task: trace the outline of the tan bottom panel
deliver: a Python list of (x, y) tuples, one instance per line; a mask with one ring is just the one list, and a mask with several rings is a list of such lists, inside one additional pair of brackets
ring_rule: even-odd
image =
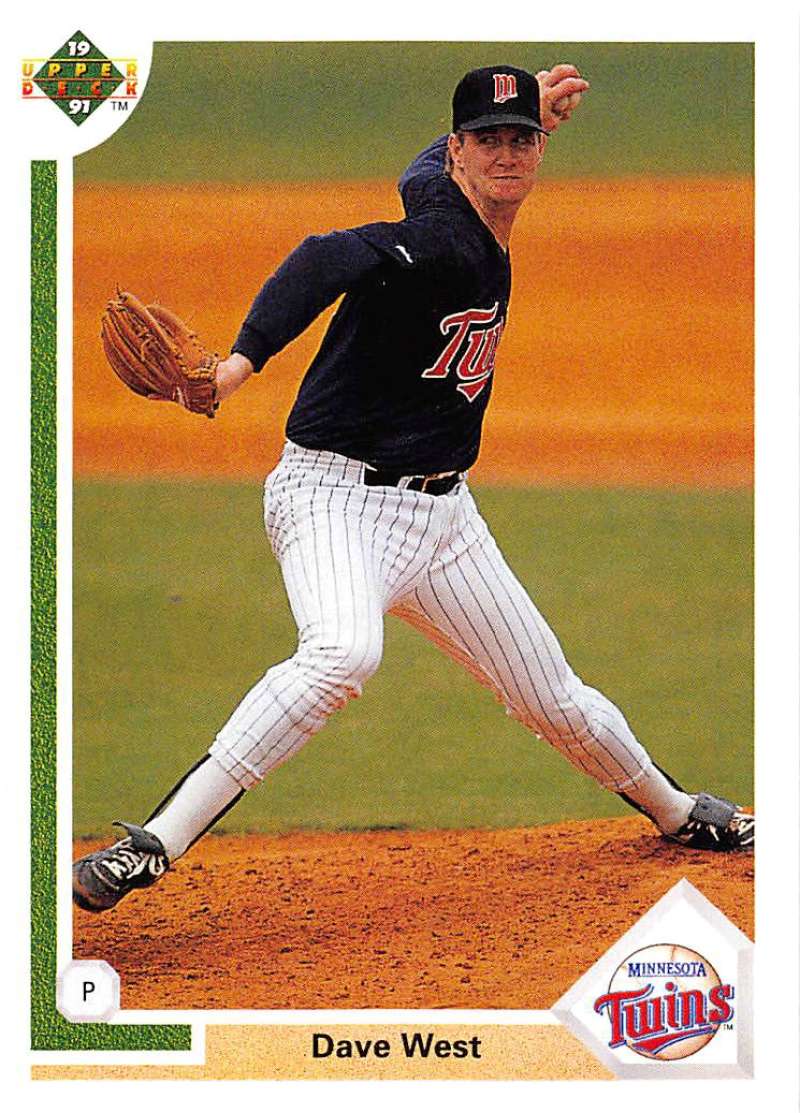
[[(207, 1027), (206, 1062), (201, 1066), (37, 1066), (32, 1069), (33, 1080), (279, 1080), (302, 1079), (325, 1080), (560, 1080), (609, 1079), (613, 1077), (567, 1030), (559, 1026), (439, 1025), (434, 1026), (372, 1025), (285, 1026), (225, 1025)], [(319, 1040), (317, 1046), (335, 1049), (329, 1057), (313, 1057), (313, 1034), (326, 1032), (330, 1040)], [(387, 1057), (376, 1057), (374, 1050), (380, 1039), (390, 1048)], [(358, 1039), (365, 1051), (370, 1040), (367, 1058), (359, 1058), (354, 1044)], [(413, 1044), (416, 1033), (429, 1049), (426, 1059), (419, 1052), (420, 1040)], [(353, 1057), (341, 1057), (346, 1046), (340, 1041), (350, 1041)], [(416, 1047), (416, 1054), (406, 1055), (403, 1035), (409, 1048)]]

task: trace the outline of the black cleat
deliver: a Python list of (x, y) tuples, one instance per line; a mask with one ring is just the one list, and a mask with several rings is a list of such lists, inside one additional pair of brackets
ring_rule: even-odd
[(81, 909), (92, 912), (100, 912), (111, 908), (134, 889), (145, 888), (155, 883), (170, 867), (162, 842), (156, 836), (136, 825), (117, 821), (114, 825), (122, 827), (128, 832), (127, 836), (110, 847), (85, 856), (73, 864), (73, 901)]
[(753, 851), (755, 841), (755, 816), (743, 812), (732, 802), (704, 793), (699, 793), (694, 797), (696, 802), (685, 824), (677, 832), (665, 835), (667, 839), (693, 849), (729, 852)]

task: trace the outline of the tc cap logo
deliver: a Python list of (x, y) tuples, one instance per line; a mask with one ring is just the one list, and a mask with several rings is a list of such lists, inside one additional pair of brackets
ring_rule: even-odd
[(494, 103), (502, 103), (517, 96), (517, 80), (516, 75), (499, 73), (493, 75), (494, 79)]

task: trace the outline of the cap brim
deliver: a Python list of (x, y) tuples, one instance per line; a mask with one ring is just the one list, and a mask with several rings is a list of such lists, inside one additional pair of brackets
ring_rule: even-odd
[(505, 113), (498, 113), (483, 116), (461, 124), (457, 130), (471, 131), (494, 126), (524, 126), (546, 135), (550, 133), (530, 117)]

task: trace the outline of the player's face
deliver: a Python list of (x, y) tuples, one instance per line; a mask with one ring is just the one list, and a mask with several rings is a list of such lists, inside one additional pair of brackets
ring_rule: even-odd
[(542, 157), (543, 149), (542, 135), (531, 128), (516, 126), (500, 126), (462, 133), (462, 138), (450, 136), (450, 151), (454, 167), (463, 178), (470, 189), (479, 199), (497, 204), (512, 204), (518, 206), (527, 196), (534, 184), (536, 172)]

